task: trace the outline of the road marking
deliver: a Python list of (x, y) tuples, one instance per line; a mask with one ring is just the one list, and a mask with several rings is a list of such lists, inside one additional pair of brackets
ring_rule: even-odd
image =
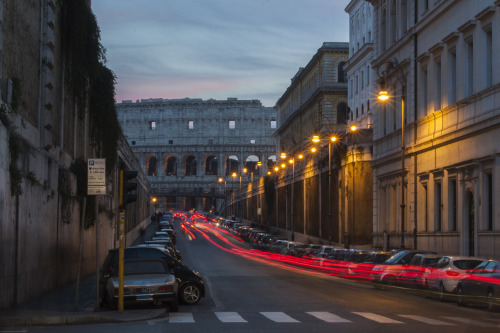
[(351, 322), (351, 321), (340, 317), (334, 314), (327, 312), (306, 312), (306, 313), (326, 322), (333, 323)]
[(247, 323), (247, 321), (240, 316), (237, 312), (215, 312), (215, 314), (218, 318), (219, 320), (223, 322), (238, 323)]
[(479, 321), (474, 320), (460, 317), (444, 317), (442, 318), (453, 320), (464, 323), (469, 324), (477, 325), (483, 327), (499, 327), (496, 325), (490, 324)]
[(282, 312), (259, 312), (263, 315), (269, 319), (275, 322), (284, 323), (298, 323), (301, 321), (298, 321), (293, 318)]
[(416, 315), (398, 315), (405, 318), (407, 318), (412, 319), (418, 321), (433, 325), (449, 325), (454, 326), (454, 324), (438, 320), (424, 317)]
[(366, 318), (380, 323), (395, 324), (403, 324), (403, 322), (398, 321), (379, 315), (371, 313), (359, 312), (352, 312), (355, 314), (362, 316)]
[(185, 313), (179, 312), (177, 313), (169, 313), (169, 322), (172, 323), (193, 323), (195, 322), (192, 313), (184, 312)]

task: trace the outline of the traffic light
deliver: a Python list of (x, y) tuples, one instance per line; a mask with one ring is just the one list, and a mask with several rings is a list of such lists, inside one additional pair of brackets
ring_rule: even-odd
[(138, 174), (138, 170), (125, 170), (121, 169), (120, 172), (120, 209), (124, 209), (127, 204), (134, 202), (138, 199), (136, 194), (130, 194), (128, 193), (137, 189), (137, 183), (130, 182), (131, 180), (136, 178)]

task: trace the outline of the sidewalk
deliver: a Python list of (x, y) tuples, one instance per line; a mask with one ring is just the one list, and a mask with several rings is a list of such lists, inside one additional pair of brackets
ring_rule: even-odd
[[(0, 310), (0, 327), (43, 325), (66, 325), (105, 322), (123, 322), (153, 319), (165, 315), (166, 309), (156, 307), (126, 309), (122, 312), (105, 308), (95, 311), (96, 303), (96, 274), (91, 274), (80, 279), (77, 311), (75, 311), (76, 280), (66, 285), (62, 285), (38, 297), (12, 308)], [(149, 237), (155, 230), (156, 225), (153, 223), (147, 228), (144, 238)], [(136, 242), (140, 243), (144, 240), (140, 238)]]

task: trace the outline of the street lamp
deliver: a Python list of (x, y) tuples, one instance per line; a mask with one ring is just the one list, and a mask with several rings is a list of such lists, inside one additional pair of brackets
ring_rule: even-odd
[[(351, 145), (352, 167), (353, 165), (352, 172), (352, 244), (354, 247), (355, 241), (355, 221), (356, 223), (355, 216), (355, 164), (354, 143), (354, 139), (351, 135)], [(350, 128), (351, 134), (355, 132), (357, 129), (355, 125), (352, 125)]]
[(224, 182), (224, 216), (226, 216), (227, 197), (226, 186), (226, 179), (221, 177), (220, 176), (218, 180), (220, 184), (221, 183)]
[[(234, 180), (237, 176), (237, 173), (235, 172), (234, 171), (231, 175), (233, 180), (232, 185), (233, 190), (234, 188)], [(232, 204), (233, 216), (235, 215), (234, 212), (234, 201)], [(233, 193), (233, 197), (235, 198), (234, 194), (234, 190)]]
[(387, 90), (385, 90), (385, 80), (389, 73), (389, 70), (394, 69), (397, 71), (397, 78), (401, 86), (401, 180), (402, 178), (401, 187), (401, 248), (405, 249), (404, 238), (405, 205), (404, 187), (405, 181), (405, 171), (404, 167), (405, 155), (405, 140), (404, 136), (405, 120), (405, 110), (406, 88), (406, 83), (401, 65), (396, 58), (394, 58), (389, 62), (387, 64), (386, 70), (381, 73), (382, 74), (378, 73), (380, 78), (382, 77), (381, 87), (381, 91), (379, 93), (378, 100), (385, 101), (389, 99), (389, 96)]

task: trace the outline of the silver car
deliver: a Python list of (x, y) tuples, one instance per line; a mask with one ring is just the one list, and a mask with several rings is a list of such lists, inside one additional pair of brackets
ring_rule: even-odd
[[(124, 262), (124, 279), (123, 294), (124, 304), (135, 304), (152, 303), (156, 305), (167, 305), (172, 312), (178, 312), (178, 286), (174, 275), (170, 273), (169, 269), (163, 260), (153, 259), (142, 259), (138, 260), (132, 260)], [(118, 301), (119, 284), (118, 267), (115, 267), (114, 272), (116, 272), (114, 276), (108, 279), (106, 287), (107, 288), (108, 302), (111, 308), (116, 308)]]

